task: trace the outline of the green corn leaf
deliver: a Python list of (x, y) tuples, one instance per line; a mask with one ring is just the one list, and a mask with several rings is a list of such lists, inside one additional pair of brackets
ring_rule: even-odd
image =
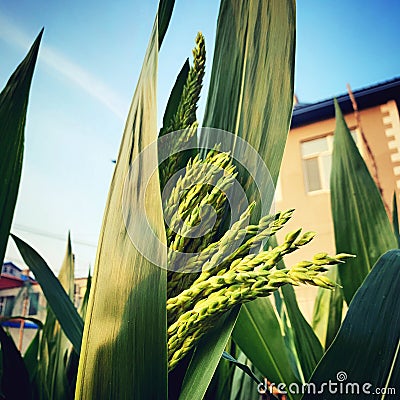
[[(290, 285), (285, 285), (282, 289), (283, 296), (285, 304), (285, 308), (288, 316), (293, 334), (294, 342), (299, 363), (301, 367), (303, 376), (305, 380), (308, 380), (323, 354), (323, 349), (320, 342), (313, 329), (304, 317), (298, 305), (295, 293), (293, 287)], [(327, 293), (331, 290), (324, 289)]]
[(204, 397), (205, 400), (224, 400), (228, 397), (231, 392), (233, 377), (236, 368), (234, 364), (227, 362), (224, 358), (224, 354), (229, 355), (226, 350), (235, 351), (237, 347), (232, 340), (229, 340), (225, 350), (221, 359), (214, 374), (211, 382)]
[[(125, 181), (132, 165), (141, 151), (157, 139), (157, 120), (156, 97), (158, 51), (158, 24), (156, 19), (150, 39), (142, 69), (129, 113), (111, 185), (102, 226), (87, 313), (77, 380), (76, 399), (142, 398), (165, 399), (167, 395), (166, 314), (166, 271), (151, 262), (140, 253), (131, 241), (122, 212)], [(140, 175), (131, 174), (124, 210), (128, 224), (137, 224), (141, 220), (138, 211), (142, 204), (146, 204), (146, 218), (156, 236), (165, 243), (165, 234), (158, 173), (153, 174), (153, 167), (157, 165), (157, 147), (149, 147), (140, 162)], [(166, 249), (158, 246), (154, 235), (144, 232), (141, 238), (142, 242), (158, 258), (160, 263), (166, 264)]]
[(201, 339), (199, 344), (196, 348), (190, 363), (183, 382), (179, 400), (199, 400), (203, 399), (209, 384), (219, 362), (209, 362), (215, 358), (219, 361), (221, 357), (232, 332), (233, 327), (239, 311), (237, 306), (232, 312), (223, 317), (220, 322), (213, 330), (209, 332)]
[[(255, 399), (259, 398), (258, 386), (251, 377), (240, 369), (236, 367), (233, 377), (231, 391), (230, 400), (244, 400)], [(241, 351), (238, 357), (238, 361), (245, 365), (247, 365), (255, 376), (257, 372), (254, 367), (248, 359)]]
[[(238, 320), (233, 332), (233, 338), (253, 364), (268, 380), (276, 384), (281, 383), (295, 383), (300, 384), (299, 378), (293, 371), (280, 326), (269, 298), (261, 298), (246, 304), (241, 309)], [(298, 397), (288, 393), (288, 399), (297, 399)]]
[(337, 101), (335, 99), (336, 122), (330, 186), (331, 186), (331, 203), (337, 252), (356, 254), (356, 258), (347, 260), (346, 264), (338, 266), (345, 301), (349, 304), (354, 294), (365, 278), (380, 255), (388, 250), (398, 247), (379, 192), (360, 154), (347, 126)]
[(0, 94), (0, 204), (0, 266), (3, 263), (19, 187), (22, 166), (24, 146), (24, 133), (30, 86), (36, 62), (43, 30), (39, 34), (26, 57), (11, 76), (5, 87)]
[(160, 0), (158, 8), (158, 48), (160, 48), (162, 44), (164, 38), (167, 31), (172, 14), (175, 2), (175, 0)]
[(393, 211), (392, 216), (393, 228), (395, 236), (397, 240), (398, 248), (400, 248), (400, 232), (399, 225), (398, 212), (397, 201), (396, 192), (394, 192), (393, 197)]
[[(168, 103), (166, 113), (164, 116), (163, 126), (160, 132), (160, 136), (173, 132), (179, 132), (173, 140), (169, 139), (160, 144), (159, 153), (161, 152), (163, 158), (163, 153), (167, 153), (168, 157), (159, 168), (161, 187), (163, 189), (171, 177), (177, 172), (186, 167), (189, 159), (196, 157), (198, 147), (196, 130), (197, 126), (196, 117), (197, 103), (198, 103), (205, 71), (205, 42), (202, 33), (197, 34), (195, 47), (193, 51), (193, 64), (189, 69), (188, 73), (183, 69), (180, 73), (173, 89), (170, 100)], [(180, 148), (183, 144), (192, 148), (184, 151)], [(186, 79), (181, 89), (182, 79), (185, 74)], [(172, 112), (171, 118), (167, 119)]]
[[(336, 335), (342, 323), (343, 303), (343, 296), (340, 288), (336, 288), (332, 290), (327, 290), (319, 287), (314, 306), (312, 324), (314, 330), (320, 341), (326, 350), (329, 347)], [(340, 284), (340, 281), (338, 273), (337, 266), (332, 266), (326, 276), (332, 281)]]
[[(338, 383), (344, 375), (339, 376), (339, 372), (344, 372), (347, 377), (342, 380), (344, 388), (348, 384), (358, 384), (359, 390), (359, 395), (342, 392), (330, 393), (326, 385), (323, 394), (308, 394), (303, 397), (304, 400), (313, 399), (352, 399), (356, 398), (381, 399), (396, 399), (400, 390), (400, 364), (399, 360), (400, 334), (400, 298), (398, 294), (400, 289), (400, 250), (392, 250), (382, 256), (371, 271), (351, 302), (348, 311), (341, 328), (331, 346), (325, 354), (311, 378), (311, 382), (320, 390), (322, 383), (331, 381)], [(395, 388), (396, 396), (390, 395), (374, 394), (375, 388), (391, 388)], [(365, 388), (371, 391), (371, 395), (362, 391), (364, 384), (371, 384)], [(339, 391), (339, 384), (335, 386)]]
[(256, 384), (262, 383), (261, 381), (253, 372), (249, 367), (249, 366), (235, 359), (235, 358), (225, 351), (223, 353), (223, 358), (228, 361), (232, 363), (237, 367), (247, 374)]
[(160, 130), (160, 136), (168, 133), (167, 129), (170, 122), (172, 120), (178, 109), (182, 94), (190, 69), (189, 60), (187, 59), (183, 65), (178, 75), (169, 97), (163, 118), (163, 126)]
[[(292, 355), (300, 366), (303, 378), (307, 381), (310, 377), (317, 364), (322, 357), (323, 351), (321, 344), (313, 329), (304, 317), (299, 307), (294, 289), (291, 285), (284, 285), (281, 289), (282, 297), (285, 307), (286, 312), (290, 322), (290, 326), (291, 332), (295, 348), (295, 354)], [(269, 240), (268, 245), (275, 247), (278, 245), (276, 237), (274, 234)], [(285, 268), (285, 264), (283, 260), (278, 263), (278, 268), (282, 269)], [(329, 293), (329, 290), (323, 289), (325, 292)]]
[[(203, 126), (222, 129), (240, 136), (254, 147), (266, 163), (275, 183), (278, 176), (292, 112), (294, 75), (295, 27), (295, 2), (291, 0), (275, 1), (237, 1), (222, 1), (219, 14), (213, 63), (210, 84), (210, 89), (207, 100)], [(252, 188), (246, 191), (249, 196), (256, 189)]]
[[(51, 308), (48, 306), (40, 347), (39, 379), (45, 388), (47, 396), (51, 399), (55, 398), (61, 400), (73, 399), (73, 390), (69, 387), (67, 375), (67, 361), (72, 352), (72, 348), (57, 319)], [(66, 253), (59, 273), (58, 279), (71, 300), (74, 301), (74, 258), (71, 243), (70, 234), (68, 234)], [(75, 376), (77, 372), (77, 366), (76, 364)], [(77, 359), (77, 354), (73, 356)]]
[(35, 276), (41, 287), (48, 303), (60, 324), (64, 332), (72, 344), (75, 350), (79, 353), (81, 346), (83, 327), (83, 322), (76, 309), (60, 283), (41, 256), (31, 247), (26, 243), (15, 235), (11, 235), (23, 259)]
[(74, 256), (72, 252), (71, 238), (70, 233), (68, 233), (66, 253), (58, 276), (59, 281), (68, 295), (72, 302), (74, 301), (74, 289), (75, 267)]
[[(274, 182), (278, 176), (292, 111), (295, 37), (295, 0), (271, 1), (262, 1), (222, 0), (219, 13), (212, 70), (203, 126), (222, 129), (235, 134), (249, 142), (266, 162)], [(204, 372), (201, 383), (208, 385), (222, 353), (212, 352), (214, 342), (210, 341), (208, 346), (202, 348), (206, 355), (199, 351), (193, 355), (208, 358), (208, 367)], [(247, 189), (247, 194), (251, 199), (257, 189), (253, 186)], [(188, 377), (185, 380), (188, 386), (197, 386)], [(207, 145), (202, 138), (200, 147)], [(235, 317), (230, 320), (233, 328)], [(222, 348), (226, 346), (227, 336)], [(255, 324), (262, 324), (262, 319)], [(244, 182), (245, 189), (248, 184)]]
[(91, 274), (90, 270), (88, 276), (87, 280), (85, 294), (83, 298), (80, 306), (78, 311), (82, 318), (83, 319), (85, 319), (86, 315), (89, 298), (91, 287), (92, 277), (91, 279)]
[(1, 391), (7, 400), (29, 399), (31, 396), (31, 388), (29, 374), (20, 353), (16, 347), (12, 339), (4, 330), (0, 324), (0, 340), (2, 360)]

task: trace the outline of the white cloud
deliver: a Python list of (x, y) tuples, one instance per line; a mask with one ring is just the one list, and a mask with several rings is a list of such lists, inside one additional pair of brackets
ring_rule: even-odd
[[(92, 74), (70, 60), (58, 51), (49, 47), (42, 42), (39, 56), (39, 60), (64, 76), (83, 90), (96, 100), (105, 106), (115, 115), (123, 121), (125, 108), (124, 103), (116, 93)], [(21, 29), (10, 22), (4, 14), (0, 12), (0, 38), (13, 45), (28, 50), (34, 39), (28, 35)]]

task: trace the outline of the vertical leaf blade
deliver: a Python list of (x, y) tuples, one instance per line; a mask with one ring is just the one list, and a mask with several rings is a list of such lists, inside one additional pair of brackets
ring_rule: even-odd
[[(124, 184), (132, 163), (141, 151), (157, 139), (157, 125), (156, 93), (158, 50), (158, 32), (156, 19), (139, 79), (128, 117), (107, 202), (99, 244), (86, 319), (83, 343), (78, 372), (76, 399), (141, 398), (165, 399), (167, 395), (166, 316), (166, 271), (146, 259), (134, 246), (128, 234), (121, 210)], [(138, 204), (145, 197), (146, 204), (152, 204), (147, 209), (147, 219), (158, 237), (165, 241), (165, 235), (160, 194), (158, 172), (152, 175), (146, 188), (142, 175), (148, 174), (157, 163), (157, 148), (153, 147), (143, 158), (141, 165), (141, 174), (133, 184), (127, 206), (129, 215), (133, 222), (135, 218), (134, 210), (139, 208)], [(143, 238), (151, 249), (157, 247), (151, 238)], [(160, 260), (166, 261), (166, 252), (164, 248), (158, 255)]]
[(0, 196), (0, 265), (2, 265), (6, 249), (9, 234), (17, 198), (21, 174), (24, 148), (24, 134), (28, 102), (30, 87), (38, 53), (43, 30), (39, 34), (26, 57), (11, 76), (6, 86), (0, 94)]
[(336, 123), (332, 160), (331, 181), (331, 203), (337, 252), (354, 253), (357, 257), (347, 261), (345, 265), (338, 266), (345, 301), (349, 304), (354, 294), (365, 278), (380, 255), (391, 249), (397, 248), (397, 244), (380, 195), (364, 161), (361, 156), (347, 126), (337, 101), (335, 99)]
[[(312, 325), (320, 341), (326, 350), (329, 347), (336, 335), (342, 323), (343, 303), (343, 297), (341, 289), (338, 287), (330, 291), (319, 287), (314, 305)], [(332, 266), (326, 276), (333, 282), (340, 283), (337, 266)]]
[[(299, 307), (294, 289), (291, 285), (284, 285), (280, 289), (284, 303), (285, 309), (290, 322), (290, 328), (285, 324), (285, 329), (290, 329), (293, 337), (293, 342), (295, 349), (295, 354), (292, 355), (301, 367), (303, 377), (307, 382), (323, 354), (323, 350), (320, 342), (313, 329), (304, 317)], [(278, 244), (275, 235), (269, 239), (268, 244), (275, 248)], [(282, 269), (286, 267), (283, 260), (278, 263), (278, 268)], [(325, 289), (326, 293), (331, 291)]]
[[(295, 41), (295, 0), (272, 1), (222, 0), (219, 13), (213, 63), (203, 126), (221, 129), (233, 133), (247, 141), (260, 155), (268, 167), (275, 183), (278, 176), (284, 148), (289, 129), (293, 98), (294, 57)], [(194, 357), (204, 356), (202, 352), (206, 354), (211, 367), (204, 371), (201, 383), (208, 385), (222, 353), (211, 353), (213, 343), (210, 339), (209, 348), (203, 347)], [(249, 182), (243, 182), (248, 198), (253, 197), (257, 190), (254, 185), (247, 188)], [(192, 370), (197, 365), (193, 360), (186, 375), (195, 375)], [(204, 138), (200, 138), (200, 147), (210, 146)], [(188, 377), (186, 384), (191, 386), (191, 381)], [(236, 320), (232, 318), (231, 323), (233, 328)], [(193, 400), (202, 398), (194, 396)], [(239, 347), (243, 344), (239, 339)]]
[(275, 183), (278, 176), (291, 117), (293, 100), (295, 33), (295, 2), (290, 0), (278, 1), (225, 1), (221, 2), (209, 93), (206, 106), (203, 126), (211, 127), (225, 130), (241, 137), (256, 149), (266, 163)]
[(23, 259), (35, 276), (41, 287), (48, 303), (60, 324), (64, 332), (78, 353), (80, 352), (81, 346), (83, 327), (83, 322), (76, 309), (60, 283), (41, 256), (31, 247), (26, 243), (15, 235), (11, 235)]
[(232, 312), (226, 315), (218, 326), (206, 335), (201, 340), (195, 351), (184, 379), (180, 395), (178, 400), (186, 400), (203, 399), (211, 379), (217, 367), (220, 358), (221, 358), (227, 342), (231, 335), (234, 324), (238, 314), (239, 309), (237, 306)]
[[(293, 372), (279, 323), (276, 317), (272, 304), (268, 298), (261, 298), (242, 306), (238, 320), (233, 333), (233, 337), (236, 342), (258, 370), (270, 381), (276, 384), (281, 383), (295, 383), (300, 384), (300, 380)], [(290, 400), (296, 398), (293, 394), (288, 394)]]

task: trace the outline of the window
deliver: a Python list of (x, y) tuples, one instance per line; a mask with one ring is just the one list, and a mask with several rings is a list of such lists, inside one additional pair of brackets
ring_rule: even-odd
[[(333, 142), (333, 135), (329, 135), (322, 137), (306, 141), (301, 143), (301, 152), (303, 163), (303, 168), (306, 192), (310, 193), (323, 190), (329, 190), (332, 158)], [(357, 145), (359, 143), (358, 132), (357, 130), (352, 130), (351, 134)]]
[(39, 293), (31, 293), (29, 297), (29, 308), (28, 315), (36, 315), (38, 314), (39, 304)]
[(0, 315), (6, 317), (11, 316), (13, 310), (14, 302), (14, 297), (16, 296), (3, 296), (1, 297), (0, 298)]
[(328, 136), (322, 137), (301, 143), (301, 150), (303, 162), (303, 166), (306, 189), (307, 192), (312, 192), (320, 190), (329, 190), (329, 181), (331, 166), (331, 157), (332, 153), (333, 135)]

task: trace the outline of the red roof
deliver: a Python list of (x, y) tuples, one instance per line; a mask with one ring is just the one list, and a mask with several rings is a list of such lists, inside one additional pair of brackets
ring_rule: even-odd
[(22, 286), (24, 281), (22, 279), (9, 275), (2, 274), (2, 276), (0, 278), (0, 290), (5, 289), (9, 289)]

